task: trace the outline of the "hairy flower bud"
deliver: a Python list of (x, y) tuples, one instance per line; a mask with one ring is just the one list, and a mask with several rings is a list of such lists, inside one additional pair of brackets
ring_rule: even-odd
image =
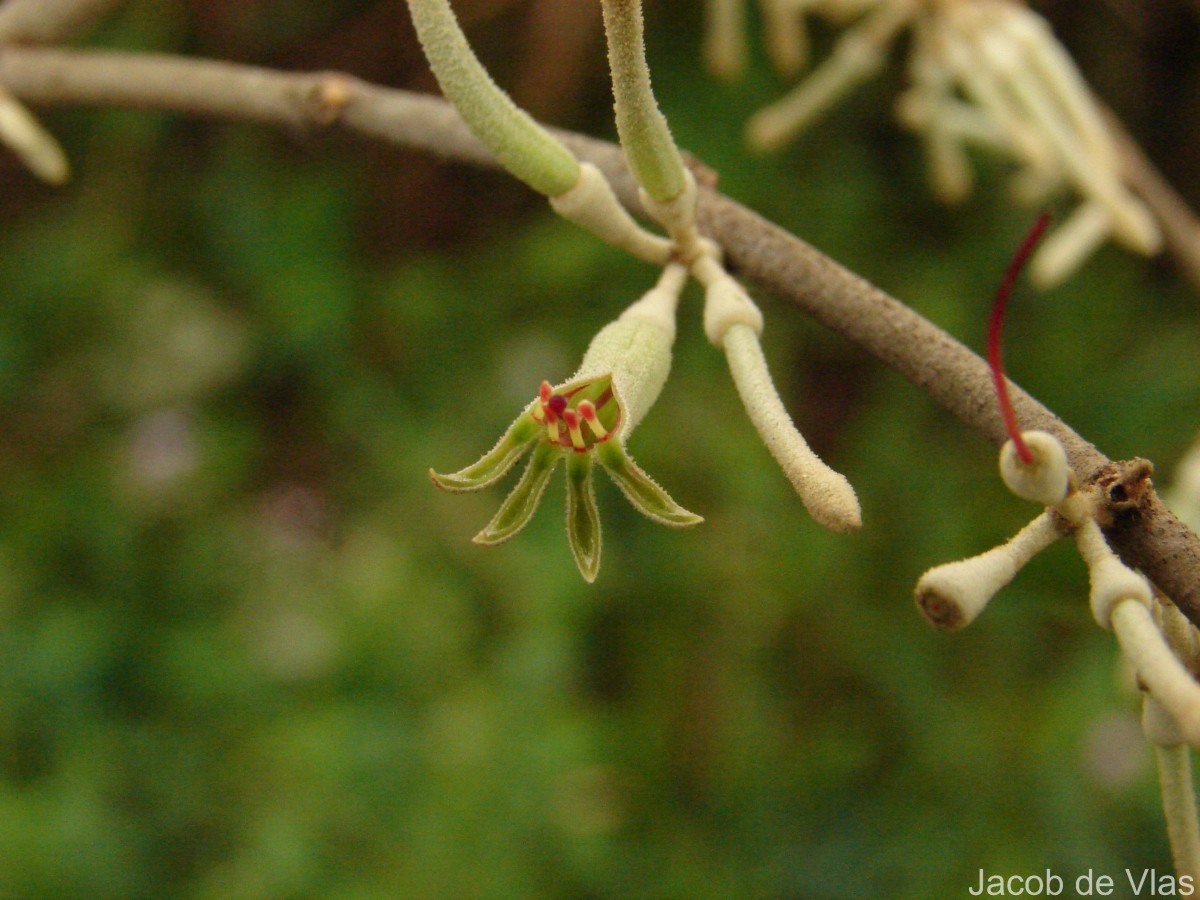
[(1021, 434), (1033, 458), (1032, 462), (1027, 464), (1022, 462), (1012, 441), (1006, 442), (1001, 451), (999, 464), (1002, 477), (1009, 489), (1018, 496), (1051, 507), (1059, 505), (1067, 496), (1070, 486), (1070, 471), (1065, 452), (1057, 438), (1044, 431), (1029, 431)]
[(1046, 512), (1035, 519), (1008, 542), (975, 557), (941, 565), (927, 571), (918, 582), (915, 594), (917, 604), (922, 613), (935, 627), (945, 630), (956, 630), (964, 627), (974, 620), (997, 592), (1007, 585), (1021, 568), (1034, 556), (1061, 536), (1053, 514)]

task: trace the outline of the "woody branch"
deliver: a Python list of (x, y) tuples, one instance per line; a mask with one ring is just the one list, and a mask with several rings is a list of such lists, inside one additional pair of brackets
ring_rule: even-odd
[[(340, 73), (284, 73), (260, 68), (170, 56), (9, 46), (0, 49), (0, 85), (32, 106), (99, 106), (169, 110), (191, 115), (313, 130), (336, 125), (362, 135), (475, 165), (495, 165), (449, 104), (434, 97), (374, 86)], [(999, 446), (1007, 436), (994, 401), (987, 363), (946, 332), (799, 239), (709, 187), (702, 189), (697, 214), (702, 229), (725, 248), (729, 261), (743, 273), (888, 364), (973, 429)], [(1108, 534), (1126, 562), (1144, 571), (1195, 623), (1200, 624), (1200, 540), (1165, 508), (1152, 491), (1143, 492), (1134, 507), (1118, 517)], [(1023, 428), (1048, 430), (1062, 442), (1077, 478), (1084, 485), (1120, 476), (1122, 469), (1030, 395), (1017, 388), (1012, 399)], [(560, 131), (559, 135), (580, 159), (596, 164), (609, 178), (624, 205), (637, 209), (637, 192), (618, 148), (602, 141)]]

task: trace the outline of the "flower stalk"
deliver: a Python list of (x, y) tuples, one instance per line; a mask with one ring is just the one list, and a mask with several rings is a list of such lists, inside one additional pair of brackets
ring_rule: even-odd
[(1184, 739), (1193, 746), (1200, 746), (1200, 686), (1172, 650), (1151, 613), (1153, 592), (1146, 578), (1126, 567), (1109, 547), (1094, 519), (1089, 518), (1080, 524), (1075, 533), (1076, 546), (1088, 567), (1091, 585), (1090, 602), (1094, 617), (1102, 627), (1113, 632), (1144, 689), (1157, 700), (1176, 722)]
[(638, 258), (661, 266), (671, 255), (671, 242), (640, 227), (616, 197), (608, 181), (592, 163), (579, 163), (565, 145), (527, 114), (493, 81), (472, 50), (447, 0), (409, 0), (409, 7), (422, 48), (445, 96), (451, 101), (473, 133), (509, 173), (548, 198), (554, 211)]
[(618, 136), (630, 169), (639, 185), (642, 206), (651, 217), (666, 229), (673, 243), (676, 258), (692, 261), (706, 251), (695, 223), (697, 189), (694, 177), (686, 166), (653, 93), (645, 53), (641, 0), (601, 0), (612, 80)]
[(673, 254), (672, 241), (648, 231), (637, 224), (616, 197), (609, 182), (595, 165), (584, 161), (580, 166), (578, 181), (572, 188), (561, 194), (549, 198), (550, 205), (559, 215), (586, 228), (611, 245), (623, 250), (644, 261), (664, 266)]
[(601, 0), (612, 79), (618, 135), (635, 178), (653, 200), (662, 203), (677, 197), (685, 188), (685, 167), (668, 125), (653, 95), (648, 68), (645, 57), (641, 0)]
[[(1154, 746), (1164, 813), (1176, 876), (1189, 875), (1195, 884), (1200, 884), (1200, 824), (1192, 775), (1191, 752), (1174, 718), (1150, 693), (1143, 694), (1142, 726), (1146, 737)], [(1197, 647), (1197, 633), (1172, 604), (1160, 602), (1157, 607), (1160, 614), (1160, 625), (1171, 648), (1180, 659), (1194, 669)]]
[[(1185, 743), (1179, 742), (1169, 746), (1155, 744), (1155, 755), (1164, 813), (1175, 872), (1178, 878), (1189, 876), (1193, 885), (1200, 884), (1200, 826), (1197, 821), (1195, 790), (1192, 775), (1192, 753)], [(1154, 703), (1153, 698), (1147, 697), (1146, 704)]]
[(470, 47), (447, 0), (407, 0), (420, 43), (442, 90), (475, 134), (506, 170), (538, 192), (551, 197), (566, 193), (579, 181), (579, 164), (567, 148), (514, 103), (508, 95), (495, 84)]

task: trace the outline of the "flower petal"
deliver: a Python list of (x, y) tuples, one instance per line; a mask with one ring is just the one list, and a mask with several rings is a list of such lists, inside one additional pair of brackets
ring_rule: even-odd
[(567, 526), (568, 538), (575, 561), (584, 579), (589, 583), (593, 582), (598, 572), (601, 552), (601, 533), (599, 516), (592, 483), (593, 459), (591, 453), (572, 453), (567, 459)]
[(501, 438), (495, 447), (475, 463), (455, 473), (444, 475), (429, 470), (430, 477), (439, 488), (453, 492), (475, 491), (489, 486), (502, 477), (518, 461), (541, 431), (540, 427), (526, 412), (522, 412)]
[(668, 493), (635, 464), (616, 440), (610, 440), (597, 445), (596, 451), (600, 461), (609, 475), (636, 509), (656, 522), (673, 527), (684, 527), (701, 523), (703, 518), (683, 508), (672, 499)]
[(491, 521), (473, 540), (476, 544), (493, 545), (504, 542), (515, 535), (527, 525), (536, 510), (547, 483), (562, 455), (558, 450), (548, 443), (543, 442), (538, 444), (522, 476)]

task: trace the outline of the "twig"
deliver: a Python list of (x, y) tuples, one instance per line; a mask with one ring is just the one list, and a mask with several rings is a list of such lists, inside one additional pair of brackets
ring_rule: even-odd
[(0, 8), (0, 42), (43, 44), (59, 41), (67, 38), (121, 4), (125, 0), (7, 0)]
[[(338, 124), (360, 134), (477, 165), (495, 165), (449, 105), (437, 98), (377, 87), (338, 73), (290, 74), (224, 63), (163, 56), (7, 47), (0, 51), (0, 84), (31, 105), (90, 105), (172, 110), (195, 115), (312, 129)], [(935, 325), (799, 239), (715, 191), (702, 188), (698, 211), (701, 228), (723, 246), (730, 261), (742, 272), (885, 362), (968, 425), (999, 446), (1006, 431), (993, 398), (990, 372), (984, 360)], [(1200, 625), (1200, 541), (1147, 490), (1139, 505), (1120, 516), (1108, 534), (1127, 563), (1144, 571), (1192, 620)], [(1012, 398), (1023, 428), (1048, 430), (1060, 440), (1081, 483), (1111, 480), (1120, 469), (1031, 396), (1016, 387)], [(604, 170), (624, 204), (637, 209), (636, 189), (617, 146), (578, 135), (560, 133), (573, 152)]]

